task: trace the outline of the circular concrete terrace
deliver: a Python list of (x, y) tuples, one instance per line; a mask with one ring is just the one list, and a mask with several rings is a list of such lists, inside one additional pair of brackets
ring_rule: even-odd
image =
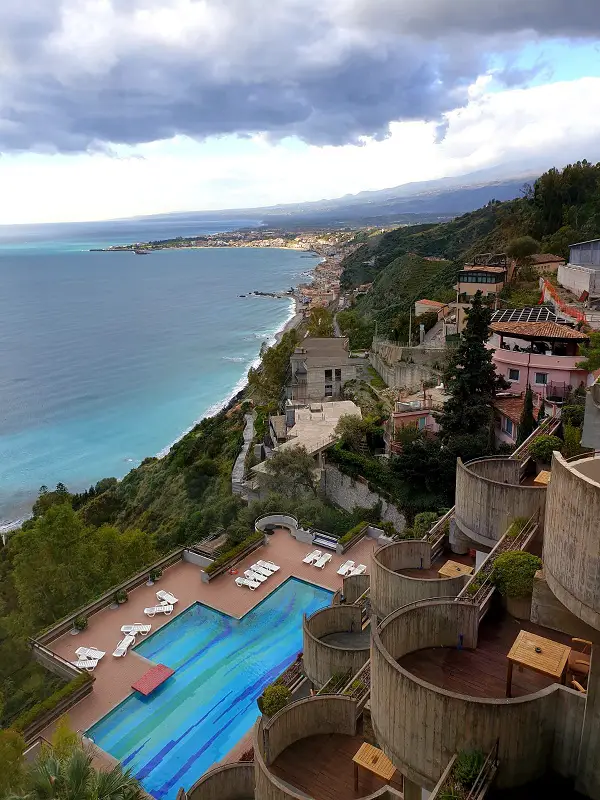
[(319, 610), (303, 621), (303, 660), (305, 673), (311, 682), (319, 688), (325, 685), (333, 674), (350, 672), (353, 676), (368, 660), (370, 652), (370, 629), (362, 630), (362, 613), (360, 607), (341, 604)]

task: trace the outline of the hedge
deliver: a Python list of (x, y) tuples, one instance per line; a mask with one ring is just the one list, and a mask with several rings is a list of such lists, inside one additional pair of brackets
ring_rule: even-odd
[(357, 525), (352, 528), (338, 540), (340, 545), (344, 546), (354, 539), (369, 523), (364, 520)]
[(244, 552), (249, 546), (262, 540), (265, 535), (261, 532), (255, 532), (239, 544), (222, 554), (203, 570), (207, 574), (211, 574), (220, 568), (228, 562)]
[(10, 727), (13, 729), (22, 733), (42, 715), (51, 711), (61, 702), (93, 679), (89, 673), (85, 672), (78, 676), (44, 700), (37, 703), (32, 707), (18, 716), (14, 721)]

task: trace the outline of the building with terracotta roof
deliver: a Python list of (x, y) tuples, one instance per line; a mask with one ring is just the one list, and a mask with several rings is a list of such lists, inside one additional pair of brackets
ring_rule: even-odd
[(497, 372), (511, 384), (511, 390), (521, 394), (530, 384), (536, 396), (536, 403), (549, 402), (553, 404), (562, 402), (569, 391), (586, 385), (588, 372), (578, 366), (581, 360), (579, 347), (589, 341), (588, 335), (552, 320), (534, 322), (507, 322), (493, 321), (490, 326), (491, 336), (488, 344), (494, 351), (493, 359)]
[[(508, 444), (512, 446), (516, 445), (518, 437), (518, 428), (524, 408), (524, 394), (499, 395), (493, 403), (494, 411), (495, 436), (497, 444)], [(534, 407), (534, 417), (536, 420), (540, 409)]]
[(437, 313), (439, 320), (449, 312), (449, 308), (448, 304), (428, 299), (415, 300), (414, 309), (415, 316), (419, 316), (424, 314), (433, 312)]

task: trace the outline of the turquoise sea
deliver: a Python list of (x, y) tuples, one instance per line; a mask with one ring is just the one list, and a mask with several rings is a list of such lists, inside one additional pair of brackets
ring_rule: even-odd
[(9, 526), (27, 514), (40, 485), (62, 482), (75, 491), (107, 476), (121, 477), (145, 457), (163, 452), (200, 418), (216, 410), (240, 388), (261, 347), (291, 316), (291, 300), (238, 296), (253, 290), (279, 291), (296, 284), (317, 261), (294, 251), (270, 249), (209, 249), (157, 252), (142, 257), (129, 253), (87, 252), (88, 248), (118, 243), (229, 230), (249, 223), (232, 220), (214, 224), (131, 221), (92, 224), (0, 227), (0, 526)]

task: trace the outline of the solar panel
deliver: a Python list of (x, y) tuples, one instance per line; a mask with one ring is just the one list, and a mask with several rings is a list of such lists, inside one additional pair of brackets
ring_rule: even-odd
[(549, 321), (561, 323), (566, 321), (564, 318), (560, 317), (550, 308), (546, 306), (537, 306), (535, 307), (528, 307), (516, 309), (504, 309), (493, 312), (492, 317), (492, 322), (496, 323), (500, 322), (504, 323), (527, 322), (545, 322)]

